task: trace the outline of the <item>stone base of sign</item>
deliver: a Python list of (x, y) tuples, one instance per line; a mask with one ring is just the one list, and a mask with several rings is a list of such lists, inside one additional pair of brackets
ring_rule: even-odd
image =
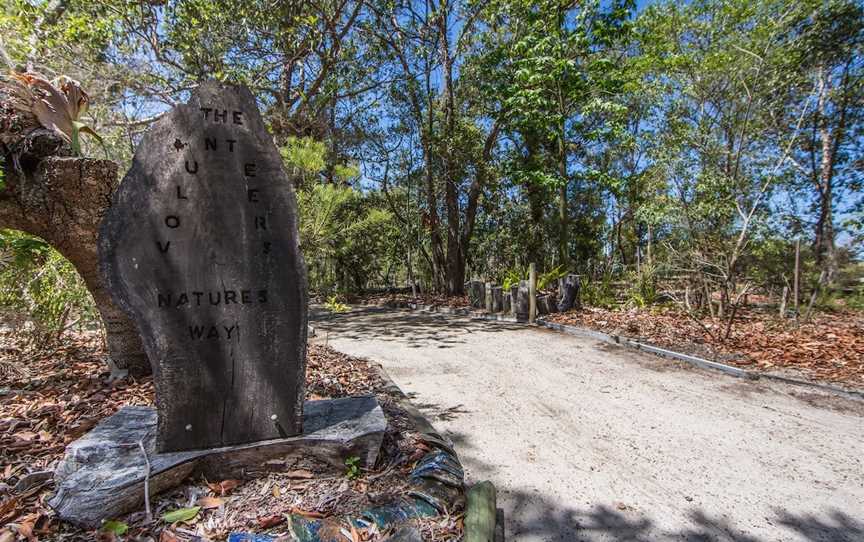
[(347, 457), (358, 456), (363, 465), (370, 467), (375, 464), (387, 425), (383, 411), (375, 398), (368, 396), (306, 402), (304, 409), (304, 433), (298, 436), (211, 449), (164, 453), (155, 453), (157, 413), (153, 407), (127, 406), (102, 422), (86, 435), (68, 446), (64, 457), (54, 473), (56, 490), (49, 503), (61, 519), (86, 527), (97, 527), (103, 520), (114, 518), (143, 506), (145, 479), (152, 495), (173, 487), (189, 476), (199, 474), (215, 480), (240, 477), (269, 470), (281, 470), (299, 464), (311, 464), (337, 473), (343, 471)]

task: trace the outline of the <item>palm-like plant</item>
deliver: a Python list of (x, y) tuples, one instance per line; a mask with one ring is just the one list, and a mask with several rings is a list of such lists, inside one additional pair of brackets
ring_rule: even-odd
[(8, 145), (22, 139), (35, 130), (42, 128), (54, 131), (70, 143), (73, 153), (77, 155), (81, 155), (80, 134), (85, 132), (98, 140), (104, 146), (101, 139), (96, 132), (79, 120), (87, 111), (89, 104), (89, 97), (77, 81), (65, 76), (50, 81), (38, 74), (13, 72), (0, 79), (0, 98), (4, 102), (2, 123), (0, 123), (0, 141)]

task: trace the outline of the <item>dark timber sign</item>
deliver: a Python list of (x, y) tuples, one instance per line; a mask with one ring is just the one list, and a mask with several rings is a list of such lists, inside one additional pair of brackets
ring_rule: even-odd
[(150, 128), (136, 152), (133, 165), (114, 196), (113, 203), (101, 226), (99, 246), (101, 265), (113, 297), (137, 323), (154, 371), (158, 414), (157, 448), (162, 451), (208, 448), (294, 435), (301, 432), (307, 320), (305, 268), (299, 248), (295, 197), (278, 152), (264, 126), (253, 97), (247, 88), (208, 82), (197, 88), (188, 104), (177, 106)]

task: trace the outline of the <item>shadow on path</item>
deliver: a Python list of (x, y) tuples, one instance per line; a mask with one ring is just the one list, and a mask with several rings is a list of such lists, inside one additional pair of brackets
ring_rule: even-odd
[[(309, 319), (318, 330), (325, 333), (332, 333), (344, 339), (394, 341), (404, 342), (411, 348), (429, 347), (448, 348), (465, 341), (459, 336), (470, 333), (498, 333), (510, 330), (525, 329), (524, 325), (500, 322), (492, 324), (483, 320), (472, 320), (467, 317), (454, 317), (453, 315), (406, 311), (375, 307), (356, 308), (346, 313), (330, 315), (327, 311), (317, 307), (310, 308)], [(380, 315), (387, 313), (386, 318)]]
[(788, 540), (794, 532), (796, 539), (811, 542), (859, 542), (864, 540), (864, 523), (834, 509), (822, 517), (815, 514), (796, 515), (779, 509), (774, 510), (774, 516), (764, 519), (776, 527), (777, 535), (767, 538), (752, 536), (731, 525), (728, 520), (714, 516), (698, 508), (692, 508), (686, 513), (691, 525), (680, 531), (666, 532), (659, 528), (651, 518), (637, 512), (620, 511), (605, 505), (588, 508), (572, 507), (534, 493), (517, 490), (501, 496), (507, 504), (508, 538), (516, 540), (529, 536), (551, 541), (583, 542), (616, 541), (649, 542), (662, 541), (709, 542), (773, 542), (777, 540)]

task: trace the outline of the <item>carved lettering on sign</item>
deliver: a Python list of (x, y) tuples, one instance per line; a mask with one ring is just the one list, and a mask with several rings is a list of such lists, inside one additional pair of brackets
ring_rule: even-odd
[[(100, 233), (100, 257), (110, 292), (137, 323), (154, 370), (158, 416), (157, 449), (166, 452), (236, 444), (293, 435), (301, 432), (306, 336), (306, 277), (297, 234), (297, 210), (292, 185), (282, 167), (282, 160), (258, 112), (254, 98), (248, 89), (205, 81), (194, 90), (189, 104), (178, 106), (153, 124), (137, 149), (132, 168), (116, 192)], [(277, 415), (279, 427), (270, 418)]]
[(188, 327), (190, 338), (193, 340), (217, 339), (232, 340), (232, 334), (235, 339), (239, 339), (240, 328), (239, 324), (235, 323), (229, 327), (225, 325), (189, 325)]

